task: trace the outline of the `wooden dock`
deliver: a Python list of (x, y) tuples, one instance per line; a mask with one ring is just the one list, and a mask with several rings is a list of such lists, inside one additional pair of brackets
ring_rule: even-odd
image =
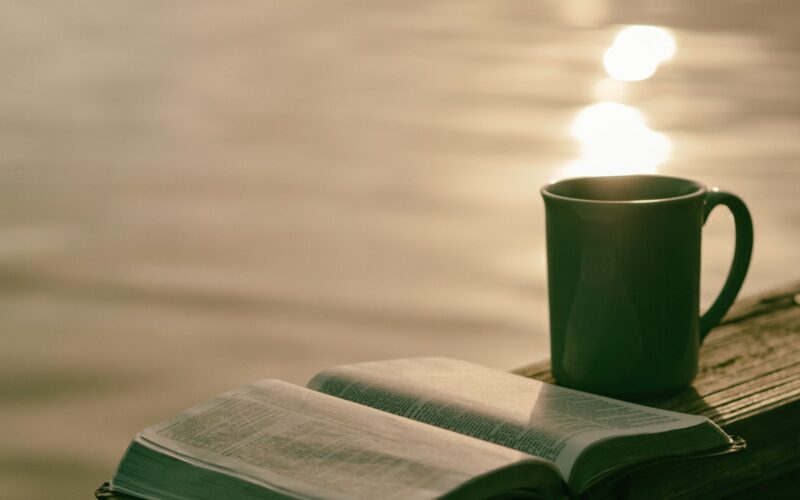
[[(733, 496), (744, 498), (789, 498), (795, 495), (800, 474), (800, 281), (775, 292), (737, 302), (721, 325), (711, 332), (701, 349), (699, 373), (691, 387), (672, 397), (636, 401), (649, 406), (706, 416), (721, 426), (730, 434), (742, 437), (748, 443), (745, 451), (728, 455), (675, 463), (667, 463), (641, 468), (606, 490), (594, 492), (593, 498), (713, 498)], [(548, 360), (518, 369), (516, 373), (553, 383)]]

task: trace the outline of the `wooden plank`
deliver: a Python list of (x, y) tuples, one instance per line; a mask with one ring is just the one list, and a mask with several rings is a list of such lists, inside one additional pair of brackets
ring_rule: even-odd
[(746, 297), (741, 299), (736, 302), (723, 320), (722, 324), (734, 323), (742, 321), (754, 316), (763, 315), (776, 310), (786, 309), (795, 306), (800, 305), (800, 282), (795, 282), (786, 286), (763, 295)]
[[(722, 456), (655, 465), (636, 471), (613, 486), (613, 490), (595, 492), (593, 498), (649, 499), (654, 498), (700, 498), (705, 499), (731, 497), (751, 498), (741, 495), (741, 491), (779, 490), (785, 499), (788, 492), (796, 491), (796, 484), (785, 483), (783, 479), (800, 473), (800, 465), (797, 460), (800, 429), (800, 405), (794, 404), (775, 409), (748, 419), (744, 419), (727, 427), (728, 432), (747, 437), (748, 447), (743, 452)], [(778, 488), (778, 484), (791, 487), (788, 489)]]

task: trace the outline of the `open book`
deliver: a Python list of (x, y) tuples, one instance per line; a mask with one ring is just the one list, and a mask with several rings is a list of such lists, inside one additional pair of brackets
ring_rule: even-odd
[(111, 482), (111, 491), (142, 498), (420, 498), (563, 497), (577, 494), (645, 462), (719, 453), (737, 448), (731, 438), (707, 418), (654, 409), (547, 384), (467, 362), (444, 358), (414, 358), (339, 366), (316, 375), (305, 388), (270, 379), (240, 387), (139, 433), (130, 445)]

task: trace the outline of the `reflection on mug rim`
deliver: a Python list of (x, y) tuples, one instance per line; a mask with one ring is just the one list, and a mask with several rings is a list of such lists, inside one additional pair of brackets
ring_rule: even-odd
[[(680, 177), (662, 175), (642, 174), (610, 176), (585, 176), (560, 178), (549, 181), (547, 185), (543, 186), (540, 191), (544, 198), (579, 203), (611, 205), (632, 204), (665, 203), (681, 201), (705, 195), (708, 189), (705, 185), (696, 181)], [(695, 189), (690, 193), (672, 196), (636, 199), (610, 200), (572, 196), (555, 193), (551, 191), (553, 187), (567, 183), (593, 181), (600, 179), (612, 179), (667, 180), (680, 181), (692, 185)]]

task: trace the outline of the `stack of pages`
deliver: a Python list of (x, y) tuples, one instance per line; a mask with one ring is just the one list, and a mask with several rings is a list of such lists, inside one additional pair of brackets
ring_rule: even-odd
[(735, 449), (734, 441), (707, 418), (654, 409), (556, 386), (470, 363), (446, 358), (414, 358), (342, 366), (328, 369), (314, 377), (305, 388), (274, 380), (264, 380), (233, 390), (140, 432), (127, 449), (111, 482), (110, 491), (142, 498), (403, 498), (472, 498), (509, 497), (556, 498), (583, 493), (601, 483), (612, 481), (641, 463), (721, 453)]

